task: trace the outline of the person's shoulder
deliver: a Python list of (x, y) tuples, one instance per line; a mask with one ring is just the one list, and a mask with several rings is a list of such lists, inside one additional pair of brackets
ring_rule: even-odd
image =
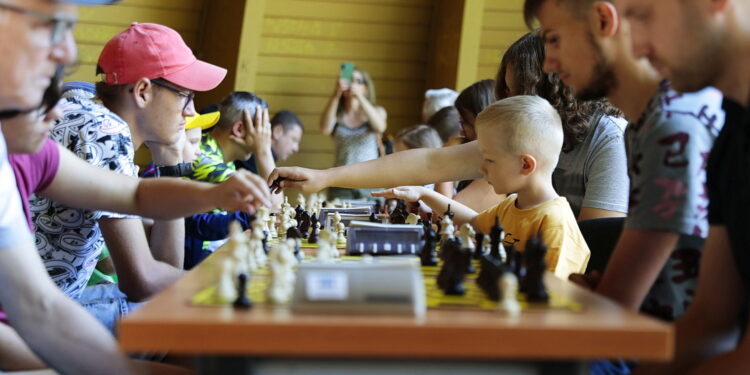
[(541, 216), (548, 225), (557, 225), (562, 226), (567, 223), (572, 222), (576, 223), (576, 220), (569, 202), (565, 197), (559, 196), (539, 206), (538, 214)]
[(115, 113), (110, 110), (100, 102), (90, 99), (75, 97), (63, 98), (59, 106), (63, 114), (56, 123), (55, 127), (74, 124), (80, 127), (97, 127), (102, 132), (109, 134), (120, 133), (124, 131), (128, 131), (128, 126), (126, 122)]
[(615, 141), (623, 139), (625, 129), (627, 125), (627, 121), (623, 118), (615, 116), (603, 115), (598, 118), (596, 123), (587, 138), (590, 138), (586, 142), (592, 146), (605, 144), (608, 141)]
[(650, 116), (652, 122), (649, 127), (653, 131), (659, 133), (665, 133), (684, 132), (697, 135), (702, 129), (706, 135), (717, 136), (724, 122), (724, 113), (722, 109), (722, 103), (723, 97), (720, 91), (712, 87), (708, 87), (694, 93), (679, 93), (669, 88), (668, 83), (664, 83), (659, 92), (659, 101), (649, 108), (656, 116)]

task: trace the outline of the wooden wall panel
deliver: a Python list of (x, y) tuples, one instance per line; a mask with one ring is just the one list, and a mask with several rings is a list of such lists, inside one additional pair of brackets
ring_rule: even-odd
[(477, 80), (490, 78), (494, 79), (504, 53), (509, 46), (528, 31), (524, 23), (522, 14), (523, 0), (485, 0), (485, 6), (482, 18), (482, 26), (477, 76)]
[[(246, 84), (246, 89), (254, 91), (269, 102), (272, 113), (282, 109), (289, 109), (298, 114), (304, 123), (305, 133), (299, 152), (283, 164), (319, 168), (331, 167), (333, 162), (333, 149), (330, 137), (322, 135), (318, 129), (319, 118), (333, 91), (341, 62), (350, 61), (370, 73), (375, 84), (378, 104), (385, 107), (389, 114), (388, 133), (394, 133), (403, 128), (420, 122), (421, 103), (426, 85), (426, 69), (429, 52), (434, 0), (272, 0), (265, 3), (255, 74)], [(243, 82), (238, 82), (238, 88), (243, 88)]]
[(195, 50), (200, 42), (203, 20), (202, 12), (206, 0), (124, 0), (116, 5), (95, 7), (80, 7), (79, 14), (79, 22), (74, 31), (78, 46), (80, 66), (67, 80), (80, 80), (92, 82), (96, 81), (95, 72), (96, 62), (103, 45), (115, 35), (123, 30), (133, 22), (150, 22), (162, 24), (173, 28), (181, 34), (189, 46)]

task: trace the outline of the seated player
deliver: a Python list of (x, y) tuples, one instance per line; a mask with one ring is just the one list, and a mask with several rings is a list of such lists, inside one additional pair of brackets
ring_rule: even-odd
[(542, 241), (549, 247), (545, 258), (549, 269), (558, 277), (566, 279), (572, 273), (580, 273), (586, 268), (590, 255), (588, 247), (579, 230), (574, 216), (566, 198), (558, 196), (552, 185), (552, 175), (564, 140), (560, 117), (555, 109), (541, 97), (521, 95), (502, 100), (491, 105), (479, 114), (476, 120), (479, 147), (483, 159), (481, 167), (482, 173), (497, 194), (510, 194), (503, 201), (491, 208), (480, 213), (423, 187), (408, 187), (391, 189), (373, 194), (380, 197), (404, 199), (410, 201), (421, 200), (432, 208), (433, 212), (445, 212), (449, 203), (455, 215), (453, 220), (457, 226), (467, 222), (488, 235), (497, 217), (505, 231), (504, 245), (514, 245), (520, 251), (524, 251), (528, 239), (541, 234)]
[[(443, 146), (442, 141), (437, 131), (427, 125), (420, 125), (407, 128), (398, 133), (395, 138), (394, 147), (395, 152), (419, 148), (439, 148)], [(443, 182), (435, 184), (429, 184), (425, 186), (431, 188), (437, 192), (444, 195), (449, 198), (453, 197), (453, 182)]]
[[(283, 110), (276, 113), (271, 120), (271, 151), (274, 162), (283, 162), (299, 150), (299, 144), (302, 138), (304, 130), (304, 126), (298, 117), (292, 112), (288, 110)], [(255, 161), (256, 158), (253, 154), (248, 160), (236, 160), (235, 165), (237, 169), (244, 168), (256, 174), (259, 174), (258, 168)]]
[[(24, 114), (3, 121), (2, 132), (8, 143), (9, 161), (14, 173), (28, 227), (33, 230), (32, 218), (28, 199), (31, 194), (37, 194), (70, 206), (91, 209), (103, 209), (158, 218), (176, 218), (215, 207), (236, 210), (253, 210), (253, 206), (269, 203), (267, 190), (262, 180), (249, 173), (237, 176), (220, 185), (216, 185), (172, 179), (141, 180), (92, 166), (46, 136), (51, 126), (62, 113), (57, 105), (56, 88), (49, 88), (45, 95), (45, 106), (39, 110)], [(45, 367), (21, 342), (15, 339), (15, 334), (10, 328), (2, 327), (0, 337), (4, 349), (12, 347), (15, 352), (12, 366), (25, 369)], [(0, 354), (0, 368), (8, 369), (6, 358)]]

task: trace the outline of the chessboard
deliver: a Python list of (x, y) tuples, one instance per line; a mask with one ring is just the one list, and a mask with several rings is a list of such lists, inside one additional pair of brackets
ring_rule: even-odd
[[(462, 296), (445, 295), (436, 285), (436, 280), (442, 264), (436, 266), (421, 266), (425, 288), (427, 305), (428, 309), (465, 309), (496, 310), (498, 303), (487, 298), (476, 283), (477, 273), (467, 274), (463, 286), (467, 292)], [(523, 311), (539, 309), (564, 309), (578, 313), (584, 309), (581, 304), (549, 291), (550, 297), (546, 303), (530, 303), (525, 300), (525, 296), (521, 293), (518, 294), (518, 300)], [(251, 275), (247, 290), (247, 295), (254, 305), (270, 305), (267, 301), (265, 291), (268, 285), (269, 276), (267, 267), (263, 267)], [(221, 300), (217, 295), (218, 279), (217, 275), (217, 284), (208, 285), (193, 296), (190, 303), (195, 306), (223, 306), (232, 304)], [(302, 241), (301, 248), (307, 253), (302, 262), (315, 262), (314, 252), (318, 245)], [(333, 261), (338, 262), (357, 262), (362, 260), (360, 256), (344, 256)], [(475, 268), (479, 269), (478, 261), (474, 261)]]

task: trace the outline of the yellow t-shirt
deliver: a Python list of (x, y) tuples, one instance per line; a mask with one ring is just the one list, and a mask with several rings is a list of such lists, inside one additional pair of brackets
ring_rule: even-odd
[(543, 242), (548, 248), (546, 259), (548, 270), (552, 271), (557, 277), (565, 279), (572, 273), (583, 273), (590, 258), (590, 251), (580, 231), (576, 220), (568, 202), (565, 197), (559, 197), (529, 209), (520, 209), (516, 207), (517, 194), (512, 194), (495, 206), (480, 213), (476, 218), (477, 229), (486, 234), (489, 233), (497, 215), (505, 232), (504, 245), (509, 246), (513, 243), (519, 251), (524, 251), (528, 239), (536, 235), (540, 235)]

